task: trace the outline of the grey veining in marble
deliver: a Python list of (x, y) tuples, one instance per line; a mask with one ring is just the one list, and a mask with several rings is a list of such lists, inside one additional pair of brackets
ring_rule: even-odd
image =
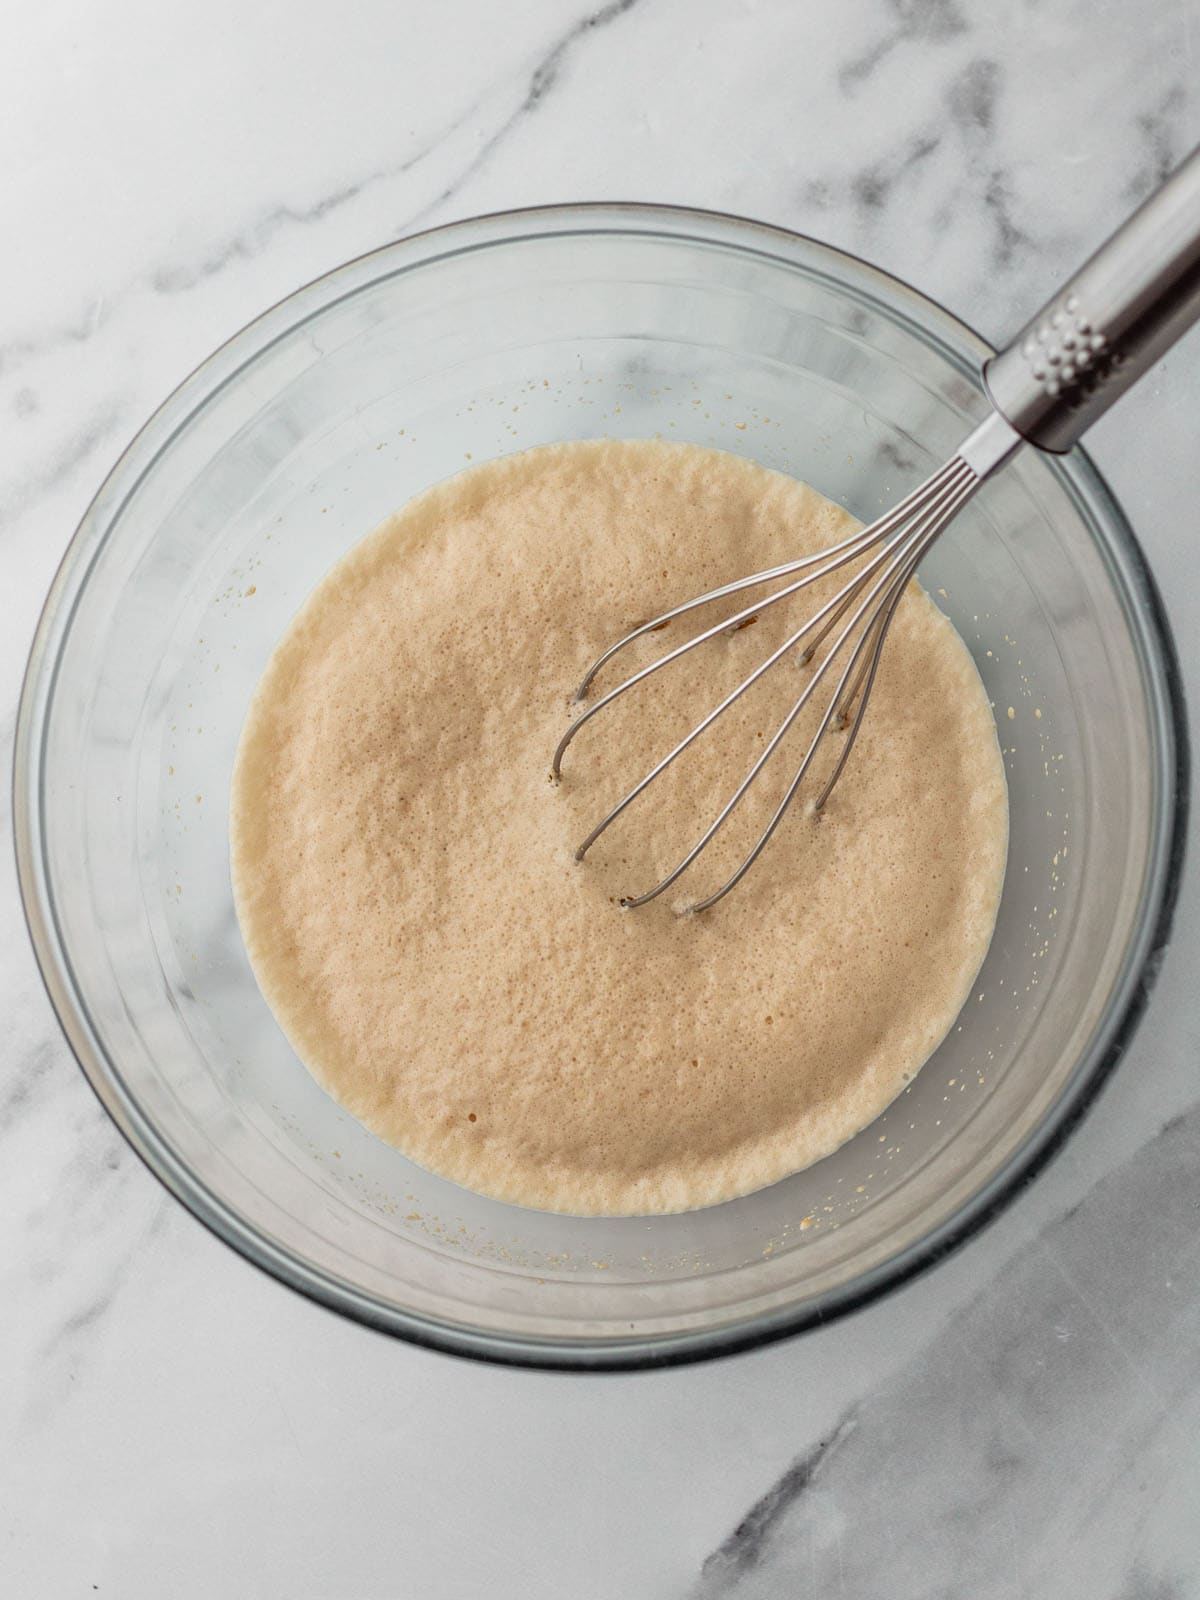
[[(320, 1600), (819, 1596), (1177, 1600), (1200, 1595), (1200, 1267), (1200, 1008), (1194, 979), (1200, 894), (1190, 865), (1153, 1005), (1111, 1086), (1057, 1161), (985, 1235), (887, 1303), (791, 1344), (712, 1366), (597, 1382), (473, 1367), (385, 1341), (291, 1296), (208, 1237), (126, 1150), (71, 1061), (41, 989), (23, 929), (10, 854), (0, 851), (0, 1519), (0, 1595)], [(18, 685), (39, 605), (79, 515), (123, 444), (171, 388), (233, 330), (304, 281), (407, 230), (506, 206), (575, 199), (655, 199), (743, 212), (821, 236), (907, 278), (1000, 341), (1200, 136), (1200, 15), (1194, 1), (1017, 0), (1001, 8), (954, 0), (530, 0), (296, 8), (281, 0), (64, 3), (14, 14), (0, 59), (0, 181), (5, 229), (0, 302), (0, 749), (10, 751)], [(1091, 445), (1155, 561), (1194, 704), (1200, 694), (1200, 556), (1195, 527), (1200, 341), (1194, 334), (1096, 430)]]
[[(744, 1597), (840, 1593), (922, 1597), (968, 1594), (982, 1600), (1011, 1596), (1178, 1595), (1194, 1592), (1195, 1481), (1176, 1472), (1200, 1438), (1200, 1393), (1195, 1370), (1200, 1318), (1200, 1110), (1172, 1118), (1145, 1146), (1015, 1256), (889, 1383), (851, 1406), (831, 1434), (800, 1456), (704, 1563), (699, 1595)], [(880, 1480), (898, 1440), (903, 1440), (910, 1470)], [(1112, 1583), (1123, 1564), (1131, 1581), (1122, 1591)], [(844, 1537), (847, 1507), (854, 1536)]]

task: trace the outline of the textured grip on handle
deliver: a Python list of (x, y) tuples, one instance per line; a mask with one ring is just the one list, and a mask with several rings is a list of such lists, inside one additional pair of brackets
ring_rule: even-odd
[(1073, 276), (1061, 291), (1026, 326), (1008, 348), (985, 364), (984, 377), (993, 403), (1010, 424), (1030, 442), (1050, 451), (1063, 452), (1200, 317), (1200, 152), (1199, 148)]

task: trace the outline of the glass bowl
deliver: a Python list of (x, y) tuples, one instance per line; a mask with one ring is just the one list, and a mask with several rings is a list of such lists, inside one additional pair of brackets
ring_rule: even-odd
[(715, 1355), (823, 1322), (902, 1281), (981, 1227), (1062, 1141), (1112, 1065), (1138, 1012), (1166, 932), (1181, 843), (1185, 728), (1171, 642), (1147, 567), (1120, 511), (1082, 452), (1054, 461), (1027, 450), (987, 487), (928, 558), (921, 575), (972, 647), (996, 711), (1011, 790), (1011, 857), (994, 941), (974, 994), (947, 1040), (889, 1112), (825, 1162), (755, 1195), (700, 1212), (651, 1218), (583, 1219), (528, 1211), (478, 1197), (419, 1169), (339, 1110), (297, 1060), (258, 992), (239, 937), (228, 876), (227, 805), (231, 767), (246, 703), (275, 642), (309, 589), (346, 548), (417, 491), (473, 461), (566, 437), (663, 435), (732, 450), (791, 473), (869, 520), (949, 455), (987, 409), (977, 373), (989, 347), (939, 307), (856, 259), (776, 228), (688, 210), (622, 205), (554, 208), (467, 221), (386, 247), (297, 292), (232, 339), (182, 385), (142, 430), (97, 494), (55, 579), (32, 651), (16, 736), (15, 813), (21, 889), (44, 978), (74, 1052), (117, 1125), (159, 1178), (215, 1232), (284, 1282), (375, 1327), (452, 1352), (552, 1368), (626, 1368)]

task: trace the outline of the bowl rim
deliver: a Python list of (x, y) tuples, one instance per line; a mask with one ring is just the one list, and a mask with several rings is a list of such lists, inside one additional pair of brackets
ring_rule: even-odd
[[(13, 756), (13, 822), (19, 890), (26, 924), (47, 995), (83, 1074), (126, 1141), (159, 1181), (213, 1233), (282, 1284), (369, 1327), (441, 1352), (522, 1367), (583, 1372), (646, 1370), (748, 1351), (851, 1314), (917, 1277), (982, 1231), (1046, 1167), (1090, 1109), (1124, 1052), (1145, 1010), (1167, 944), (1182, 874), (1189, 804), (1190, 746), (1182, 675), (1166, 611), (1147, 559), (1115, 496), (1083, 448), (1045, 459), (1085, 522), (1103, 535), (1114, 582), (1131, 617), (1155, 723), (1156, 791), (1149, 857), (1135, 929), (1103, 1017), (1050, 1116), (1031, 1132), (999, 1171), (955, 1215), (905, 1250), (827, 1296), (701, 1330), (627, 1337), (507, 1335), (389, 1305), (277, 1243), (196, 1177), (115, 1076), (79, 997), (43, 870), (45, 839), (36, 801), (59, 665), (58, 646), (120, 507), (189, 418), (254, 359), (305, 321), (304, 300), (318, 298), (320, 312), (381, 278), (467, 250), (555, 235), (628, 233), (725, 246), (764, 256), (905, 319), (976, 382), (994, 347), (940, 303), (861, 257), (787, 228), (716, 210), (632, 201), (594, 201), (510, 209), (439, 224), (356, 256), (290, 292), (225, 340), (172, 390), (135, 434), (96, 490), (56, 570), (34, 632), (20, 693)], [(221, 370), (241, 345), (253, 347), (232, 371)]]

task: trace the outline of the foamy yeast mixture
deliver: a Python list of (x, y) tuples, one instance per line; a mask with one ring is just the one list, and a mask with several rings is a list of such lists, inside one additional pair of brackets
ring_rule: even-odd
[[(264, 996), (317, 1081), (370, 1128), (424, 1166), (485, 1194), (534, 1207), (580, 1213), (654, 1213), (707, 1205), (755, 1190), (828, 1154), (883, 1110), (941, 1041), (967, 996), (992, 934), (1007, 849), (1007, 797), (992, 715), (971, 657), (950, 624), (914, 583), (901, 602), (852, 761), (822, 814), (810, 803), (844, 736), (838, 734), (762, 858), (731, 896), (698, 917), (677, 911), (726, 879), (778, 802), (814, 726), (802, 716), (713, 846), (664, 898), (636, 911), (617, 903), (661, 879), (715, 814), (816, 668), (789, 657), (668, 771), (578, 865), (572, 850), (609, 806), (830, 591), (798, 597), (674, 664), (595, 719), (570, 748), (560, 786), (549, 781), (550, 756), (570, 714), (568, 697), (590, 659), (632, 625), (696, 592), (847, 536), (853, 519), (806, 486), (726, 453), (649, 441), (600, 441), (547, 447), (474, 468), (422, 495), (354, 548), (314, 591), (271, 658), (247, 717), (232, 787), (232, 843), (237, 912)], [(675, 624), (639, 644), (597, 684), (596, 693), (687, 635)]]

